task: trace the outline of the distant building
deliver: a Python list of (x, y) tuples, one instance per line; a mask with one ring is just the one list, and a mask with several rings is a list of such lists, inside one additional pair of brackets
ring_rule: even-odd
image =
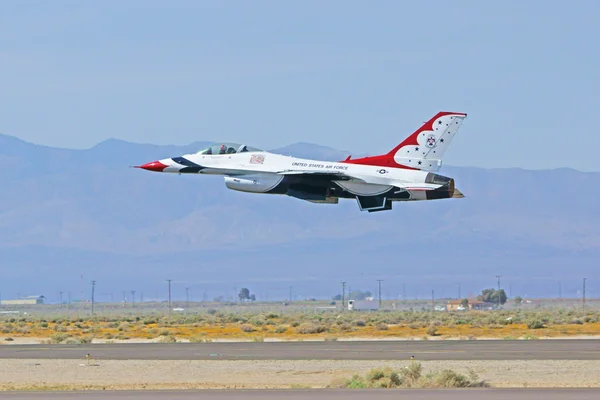
[(468, 306), (466, 309), (462, 304), (463, 300), (452, 300), (448, 301), (447, 306), (447, 311), (465, 311), (468, 307), (468, 310), (485, 310), (493, 307), (493, 304), (477, 300), (469, 299), (468, 302)]
[(18, 299), (10, 300), (1, 300), (0, 304), (3, 305), (33, 305), (44, 304), (45, 297), (43, 296), (28, 296), (26, 297), (22, 297)]

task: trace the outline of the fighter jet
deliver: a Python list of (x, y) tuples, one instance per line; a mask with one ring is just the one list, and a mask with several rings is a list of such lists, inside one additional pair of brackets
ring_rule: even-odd
[(286, 195), (313, 203), (338, 204), (339, 199), (356, 199), (360, 211), (373, 212), (391, 210), (393, 202), (432, 200), (465, 197), (455, 186), (454, 179), (437, 173), (442, 165), (442, 158), (467, 114), (455, 112), (439, 112), (388, 153), (380, 155), (353, 159), (350, 155), (344, 160), (334, 162), (302, 159), (261, 150), (244, 144), (226, 143), (216, 143), (198, 152), (152, 162), (136, 167), (151, 171), (164, 173), (222, 175), (227, 188), (242, 192)]

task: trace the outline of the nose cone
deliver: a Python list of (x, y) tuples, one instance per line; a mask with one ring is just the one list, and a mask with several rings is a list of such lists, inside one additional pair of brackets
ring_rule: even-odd
[(150, 171), (158, 172), (162, 172), (169, 166), (164, 164), (159, 161), (155, 161), (136, 167), (139, 168), (144, 169)]

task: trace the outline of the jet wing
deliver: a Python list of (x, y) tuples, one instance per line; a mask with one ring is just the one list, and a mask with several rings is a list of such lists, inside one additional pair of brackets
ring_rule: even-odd
[(340, 171), (329, 171), (297, 170), (286, 170), (277, 172), (279, 175), (292, 176), (303, 176), (308, 178), (311, 177), (335, 181), (347, 181), (349, 180), (364, 181), (362, 180), (346, 174)]

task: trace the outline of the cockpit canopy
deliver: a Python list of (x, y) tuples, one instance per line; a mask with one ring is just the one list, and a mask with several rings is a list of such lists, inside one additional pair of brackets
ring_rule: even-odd
[(198, 152), (197, 154), (204, 155), (208, 155), (231, 154), (249, 152), (261, 152), (262, 150), (245, 145), (241, 144), (231, 143), (216, 143)]

